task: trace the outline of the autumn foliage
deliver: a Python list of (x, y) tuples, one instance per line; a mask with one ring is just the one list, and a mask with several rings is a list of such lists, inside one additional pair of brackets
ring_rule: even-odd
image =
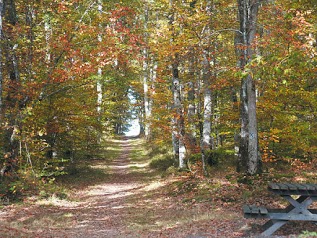
[[(14, 180), (41, 180), (67, 173), (67, 169), (75, 164), (77, 159), (88, 159), (94, 157), (100, 148), (100, 140), (126, 131), (130, 118), (137, 116), (140, 122), (141, 130), (146, 127), (151, 128), (149, 137), (150, 145), (172, 149), (172, 133), (175, 128), (174, 120), (182, 119), (185, 134), (178, 132), (176, 137), (183, 141), (187, 150), (186, 159), (191, 158), (192, 154), (204, 153), (201, 144), (204, 119), (204, 93), (208, 90), (212, 92), (211, 133), (212, 142), (208, 151), (226, 151), (222, 159), (235, 160), (233, 154), (239, 132), (240, 82), (248, 73), (255, 81), (257, 97), (257, 113), (260, 151), (264, 165), (271, 166), (272, 162), (283, 161), (297, 164), (315, 161), (317, 152), (316, 121), (316, 12), (314, 3), (307, 1), (303, 4), (292, 1), (261, 1), (255, 40), (252, 44), (255, 55), (242, 71), (238, 66), (239, 53), (246, 48), (236, 43), (238, 29), (236, 1), (178, 1), (88, 1), (5, 1), (1, 14), (2, 23), (0, 60), (1, 94), (1, 171), (3, 178), (8, 180), (7, 187), (3, 186), (1, 193), (6, 193)], [(172, 90), (172, 71), (176, 61), (180, 84), (181, 108), (175, 108)], [(150, 117), (145, 116), (145, 98), (150, 108)], [(148, 85), (146, 95), (144, 91), (144, 76)], [(102, 94), (102, 103), (96, 100)], [(194, 166), (201, 168), (201, 161)], [(102, 92), (96, 86), (101, 84)]]

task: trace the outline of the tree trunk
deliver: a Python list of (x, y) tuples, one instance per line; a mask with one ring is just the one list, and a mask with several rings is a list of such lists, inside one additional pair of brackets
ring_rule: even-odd
[(34, 11), (33, 7), (31, 2), (27, 7), (26, 12), (26, 24), (28, 28), (28, 38), (29, 42), (28, 47), (28, 53), (27, 57), (28, 63), (26, 71), (27, 71), (28, 78), (30, 81), (34, 80), (30, 77), (32, 77), (33, 66), (34, 50), (34, 41), (35, 37), (33, 29), (34, 27), (33, 19), (35, 14)]
[(187, 134), (189, 138), (190, 147), (193, 149), (197, 146), (196, 137), (196, 129), (195, 120), (196, 110), (196, 106), (195, 102), (196, 96), (195, 86), (197, 86), (196, 80), (197, 81), (198, 79), (196, 78), (195, 69), (196, 64), (195, 66), (196, 59), (194, 56), (196, 52), (195, 52), (194, 48), (191, 48), (188, 56), (190, 61), (189, 62), (189, 74), (190, 80), (188, 84), (189, 87), (188, 92), (188, 110), (187, 110), (189, 130)]
[[(261, 158), (259, 154), (256, 109), (256, 91), (255, 82), (252, 76), (249, 72), (244, 72), (244, 76), (241, 81), (240, 102), (240, 115), (241, 123), (240, 140), (238, 159), (238, 171), (253, 175), (261, 172)], [(256, 32), (256, 27), (259, 4), (259, 0), (238, 0), (240, 28), (240, 35), (237, 39), (240, 54), (239, 55), (239, 65), (242, 71), (245, 71), (245, 66), (251, 61), (255, 51), (253, 46)]]
[[(179, 55), (175, 52), (171, 57), (172, 83), (173, 103), (174, 115), (172, 123), (172, 139), (174, 154), (175, 158), (178, 159), (178, 164), (181, 169), (186, 167), (185, 159), (186, 155), (185, 140), (185, 128), (184, 113), (184, 109), (181, 101), (182, 101), (181, 89), (182, 87), (179, 76)], [(170, 31), (172, 36), (171, 41), (172, 44), (175, 40), (177, 33), (174, 27), (174, 22), (175, 18), (174, 13), (174, 0), (169, 0), (170, 11), (169, 20)]]
[(46, 52), (45, 59), (47, 64), (49, 65), (51, 61), (50, 46), (50, 41), (52, 34), (51, 20), (49, 14), (45, 14), (44, 19), (44, 28), (45, 34), (46, 48)]
[[(205, 47), (203, 47), (202, 60), (202, 75), (203, 97), (203, 121), (202, 125), (201, 144), (202, 163), (203, 167), (204, 174), (207, 175), (206, 162), (206, 151), (212, 149), (212, 144), (213, 138), (211, 137), (212, 111), (213, 107), (212, 102), (212, 93), (210, 85), (211, 85), (211, 65), (209, 61), (210, 55), (210, 48), (212, 44), (211, 38), (212, 22), (212, 2), (209, 0), (207, 0), (206, 11), (209, 17), (209, 21), (207, 27), (206, 25)], [(211, 62), (214, 64), (214, 60)]]
[(147, 85), (148, 87), (148, 97), (147, 102), (148, 100), (147, 106), (148, 104), (147, 113), (147, 118), (148, 134), (147, 139), (150, 140), (152, 139), (152, 125), (151, 121), (152, 115), (153, 102), (153, 98), (155, 90), (155, 84), (157, 76), (157, 62), (154, 55), (153, 54), (151, 58), (150, 56), (149, 75), (149, 80)]
[[(231, 87), (231, 91), (232, 109), (233, 113), (238, 114), (239, 109), (238, 106), (238, 95), (237, 90), (233, 87)], [(239, 132), (236, 128), (234, 131), (234, 157), (236, 161), (238, 161), (239, 155), (239, 149), (240, 141), (239, 143), (240, 137)], [(240, 121), (237, 119), (238, 120), (234, 120), (234, 124), (237, 125), (238, 125)]]
[(203, 127), (202, 142), (202, 146), (204, 150), (210, 150), (211, 148), (211, 124), (212, 106), (212, 102), (211, 98), (212, 96), (211, 89), (207, 86), (204, 91), (204, 104), (203, 123)]
[[(151, 140), (151, 124), (150, 122), (152, 114), (151, 92), (149, 89), (154, 76), (156, 72), (154, 74), (153, 70), (155, 70), (150, 63), (150, 55), (147, 46), (143, 49), (143, 77), (144, 109), (144, 116), (145, 114), (144, 123), (144, 135), (147, 141)], [(146, 44), (148, 41), (148, 35), (147, 30), (148, 32), (148, 25), (147, 27), (149, 15), (148, 5), (145, 8), (144, 18), (145, 16), (144, 23), (144, 29), (146, 33), (145, 33), (144, 37)]]
[[(98, 76), (98, 78), (96, 83), (97, 99), (97, 110), (98, 122), (101, 122), (102, 112), (103, 93), (102, 84), (102, 69), (100, 65), (97, 72)], [(102, 6), (102, 1), (100, 0), (98, 0), (98, 8), (99, 14), (102, 14), (103, 7)], [(102, 132), (98, 132), (97, 139), (97, 141), (100, 145), (102, 137)], [(98, 36), (98, 41), (101, 42), (102, 42), (102, 37), (100, 33)], [(100, 27), (101, 29), (101, 26)]]
[(176, 54), (172, 68), (172, 83), (173, 99), (173, 103), (174, 103), (173, 107), (175, 111), (175, 114), (173, 124), (174, 122), (173, 129), (173, 143), (174, 151), (178, 157), (179, 168), (183, 169), (184, 168), (186, 167), (185, 158), (186, 154), (186, 150), (184, 141), (185, 133), (184, 112), (183, 107), (181, 101), (181, 86), (179, 78), (178, 61), (178, 57)]
[(144, 124), (144, 133), (146, 140), (149, 140), (150, 138), (150, 127), (149, 122), (151, 114), (150, 108), (149, 95), (149, 84), (148, 86), (149, 80), (149, 68), (148, 55), (148, 51), (149, 50), (145, 49), (143, 51), (143, 58), (144, 56), (143, 65), (143, 81), (144, 101), (144, 113), (145, 117)]
[(207, 59), (207, 55), (204, 55), (203, 66), (203, 88), (204, 86), (203, 93), (203, 121), (202, 125), (201, 144), (202, 163), (204, 174), (207, 175), (206, 162), (206, 151), (210, 150), (211, 148), (211, 127), (212, 105), (212, 94), (209, 83), (210, 84), (209, 80), (210, 76), (210, 67), (209, 63)]
[(9, 89), (5, 101), (5, 108), (2, 109), (6, 111), (6, 117), (7, 125), (4, 135), (4, 150), (6, 162), (5, 166), (1, 170), (1, 175), (4, 175), (2, 171), (13, 171), (17, 164), (18, 160), (19, 142), (18, 135), (20, 131), (19, 122), (20, 124), (20, 107), (18, 98), (20, 93), (20, 74), (18, 64), (18, 60), (15, 52), (18, 45), (11, 43), (13, 28), (17, 23), (16, 9), (14, 0), (5, 1), (3, 6), (4, 10), (3, 12), (5, 17), (5, 21), (8, 22), (9, 26), (6, 33), (7, 38), (5, 50), (6, 52), (6, 65), (8, 69), (9, 79)]

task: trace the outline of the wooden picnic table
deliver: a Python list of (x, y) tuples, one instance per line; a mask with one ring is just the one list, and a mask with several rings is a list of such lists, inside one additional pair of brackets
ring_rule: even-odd
[[(289, 221), (306, 221), (317, 222), (317, 209), (309, 209), (309, 207), (313, 202), (317, 200), (317, 184), (310, 184), (288, 183), (269, 183), (268, 190), (275, 194), (276, 194), (287, 200), (289, 204), (286, 208), (282, 209), (268, 209), (264, 207), (251, 205), (246, 205), (243, 207), (245, 218), (267, 218), (270, 220), (264, 224), (264, 232), (261, 233), (261, 236), (270, 236), (277, 230)], [(298, 198), (296, 199), (291, 196), (298, 195)]]

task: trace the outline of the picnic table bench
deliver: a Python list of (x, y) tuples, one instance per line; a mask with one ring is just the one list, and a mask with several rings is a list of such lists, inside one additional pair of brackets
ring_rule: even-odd
[[(245, 218), (265, 218), (270, 220), (262, 226), (265, 230), (261, 233), (261, 236), (270, 236), (277, 230), (289, 221), (306, 221), (317, 222), (317, 209), (310, 209), (308, 208), (313, 202), (317, 200), (317, 184), (310, 184), (288, 183), (269, 183), (268, 188), (269, 191), (282, 197), (287, 200), (289, 204), (286, 208), (282, 209), (271, 209), (260, 206), (251, 205), (247, 205), (243, 206), (243, 210)], [(293, 199), (292, 195), (298, 195), (297, 199)]]

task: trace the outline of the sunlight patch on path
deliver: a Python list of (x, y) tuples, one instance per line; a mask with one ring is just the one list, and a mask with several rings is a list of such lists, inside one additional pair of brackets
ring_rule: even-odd
[(141, 189), (144, 191), (148, 191), (155, 190), (159, 188), (164, 186), (165, 185), (167, 184), (160, 181), (155, 181), (149, 184), (143, 188)]
[(148, 161), (147, 163), (133, 163), (125, 165), (113, 165), (109, 166), (109, 168), (121, 170), (122, 169), (127, 169), (135, 167), (140, 168), (145, 168), (149, 165)]
[(84, 202), (67, 201), (69, 200), (60, 199), (55, 196), (53, 196), (47, 199), (38, 200), (35, 204), (38, 205), (46, 205), (60, 207), (70, 208), (73, 207), (78, 207), (82, 205), (83, 203)]
[(117, 169), (121, 170), (122, 169), (126, 169), (130, 167), (130, 165), (110, 165), (112, 166), (108, 166), (113, 169)]
[(135, 190), (139, 189), (141, 185), (128, 183), (124, 184), (120, 183), (121, 184), (110, 183), (112, 184), (105, 184), (101, 186), (97, 186), (93, 188), (92, 188), (88, 191), (87, 195), (92, 196), (104, 196), (108, 198), (109, 199), (123, 197), (131, 195), (135, 193)]

